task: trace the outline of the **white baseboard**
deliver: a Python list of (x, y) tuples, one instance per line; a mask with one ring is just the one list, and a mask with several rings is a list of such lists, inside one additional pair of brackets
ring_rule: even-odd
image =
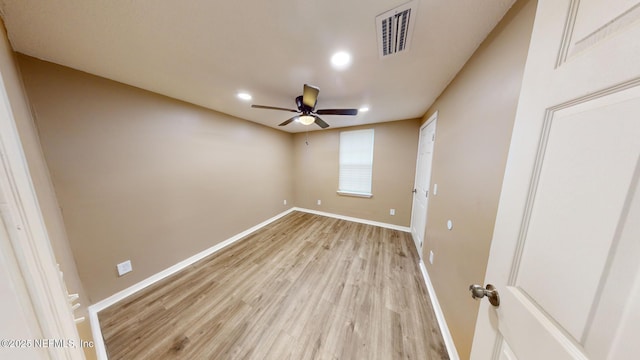
[(108, 357), (106, 351), (97, 313), (99, 312), (94, 308), (94, 304), (88, 307), (89, 318), (92, 335), (94, 340), (94, 344), (97, 357), (98, 360), (108, 360)]
[(304, 208), (294, 207), (293, 209), (296, 211), (304, 212), (318, 215), (340, 219), (349, 221), (371, 225), (406, 232), (410, 232), (410, 228), (402, 226), (386, 223), (374, 221), (358, 218), (352, 217), (336, 214), (314, 210)]
[(444, 315), (440, 306), (434, 289), (424, 263), (421, 258), (419, 265), (431, 300), (432, 306), (444, 340), (444, 342), (451, 360), (458, 360), (460, 359), (452, 337), (446, 322)]
[(98, 359), (103, 360), (108, 360), (98, 319), (98, 312), (153, 284), (170, 276), (202, 259), (234, 243), (244, 237), (296, 210), (296, 208), (291, 208), (283, 212), (226, 240), (188, 258), (135, 284), (88, 307), (90, 322)]

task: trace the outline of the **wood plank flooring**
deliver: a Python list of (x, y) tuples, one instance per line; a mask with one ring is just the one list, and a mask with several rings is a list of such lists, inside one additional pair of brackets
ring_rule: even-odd
[(418, 256), (409, 233), (299, 212), (293, 212), (219, 252), (200, 261), (172, 276), (100, 312), (99, 319), (109, 359), (384, 359), (449, 359), (445, 348), (418, 265)]

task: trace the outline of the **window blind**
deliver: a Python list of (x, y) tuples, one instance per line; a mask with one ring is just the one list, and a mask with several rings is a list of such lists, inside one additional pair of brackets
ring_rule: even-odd
[(349, 194), (371, 196), (372, 184), (373, 151), (374, 141), (374, 129), (367, 129), (365, 130), (345, 131), (340, 133), (339, 170), (339, 192)]

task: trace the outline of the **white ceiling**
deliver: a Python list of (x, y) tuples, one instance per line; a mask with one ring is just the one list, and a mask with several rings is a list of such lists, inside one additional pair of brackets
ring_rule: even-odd
[[(371, 111), (354, 116), (326, 116), (322, 118), (333, 127), (340, 127), (421, 117), (515, 0), (418, 0), (417, 14), (411, 16), (415, 25), (411, 48), (408, 52), (380, 59), (377, 51), (376, 16), (403, 4), (409, 0), (273, 0), (269, 1), (247, 0), (226, 1), (204, 0), (169, 1), (165, 0), (0, 0), (1, 11), (13, 50), (32, 56), (286, 131), (297, 132), (321, 128), (293, 123), (285, 127), (276, 126), (293, 115), (287, 112), (249, 108), (251, 103), (296, 109), (294, 99), (301, 94), (304, 82), (321, 88), (317, 108), (358, 108), (367, 104)], [(354, 60), (348, 69), (341, 71), (332, 69), (329, 59), (336, 50), (348, 50)], [(246, 91), (253, 95), (253, 101), (244, 102), (235, 97), (238, 91)]]

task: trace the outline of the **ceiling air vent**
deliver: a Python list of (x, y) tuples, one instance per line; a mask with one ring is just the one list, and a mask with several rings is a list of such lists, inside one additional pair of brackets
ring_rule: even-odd
[(414, 0), (377, 16), (376, 21), (379, 57), (384, 57), (407, 51), (410, 48), (413, 29), (413, 21), (416, 15), (417, 0)]

